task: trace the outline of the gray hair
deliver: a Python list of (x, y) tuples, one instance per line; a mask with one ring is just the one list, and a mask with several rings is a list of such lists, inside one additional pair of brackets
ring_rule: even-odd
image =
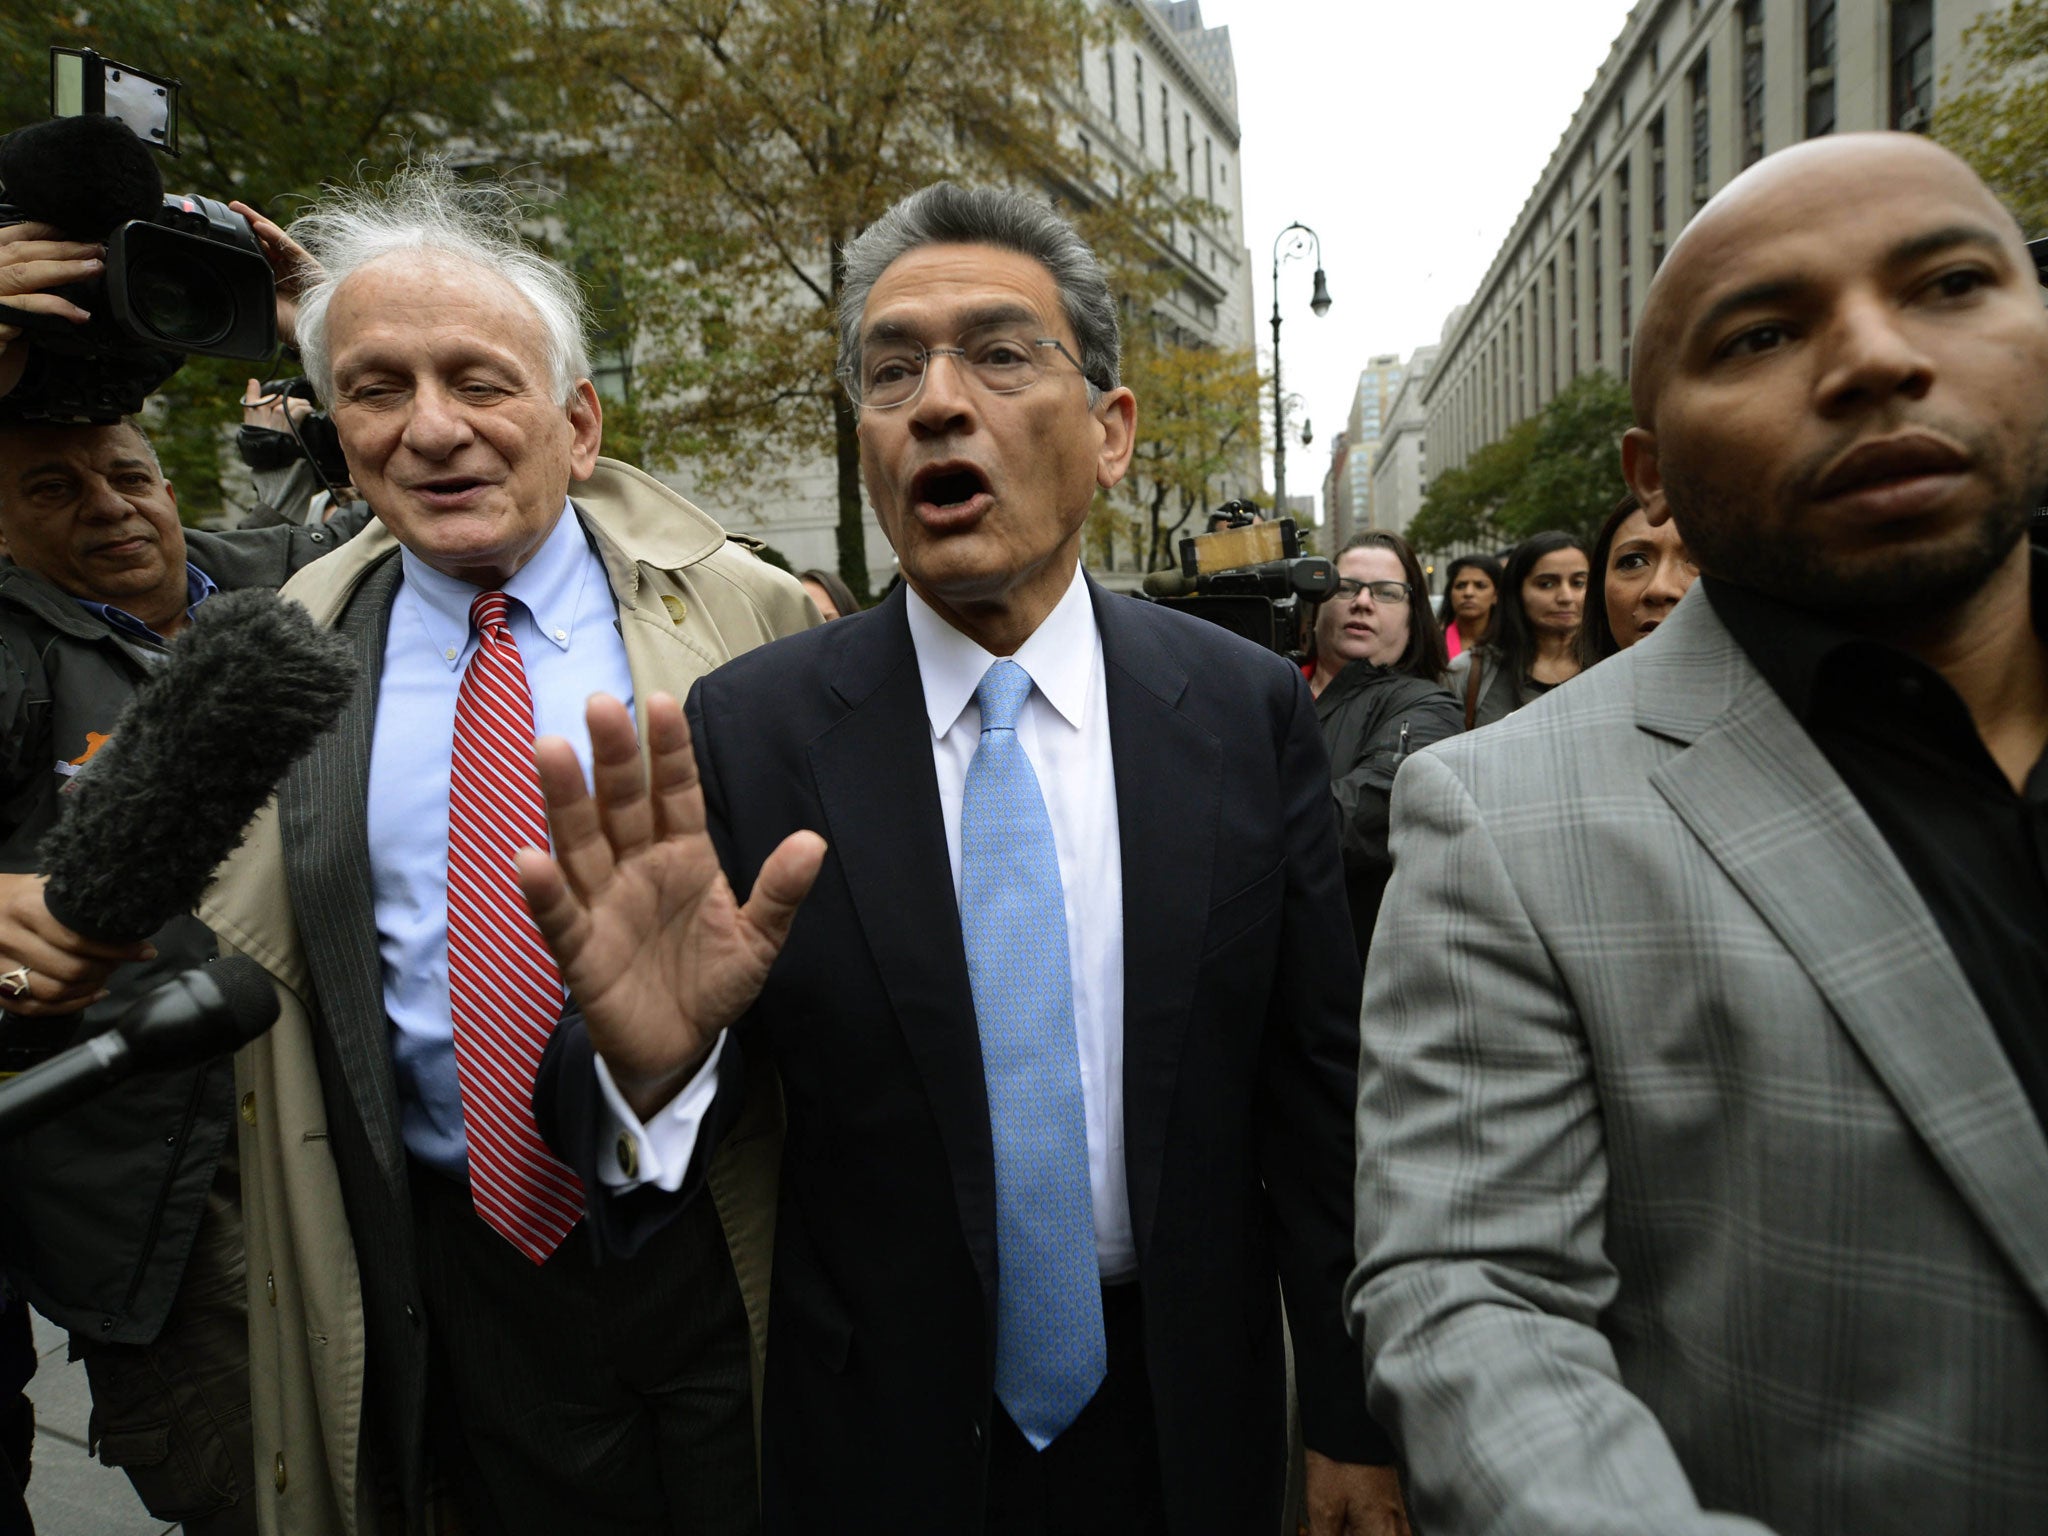
[(582, 287), (570, 271), (526, 247), (518, 231), (524, 208), (512, 190), (501, 182), (464, 182), (441, 164), (404, 166), (381, 187), (364, 184), (329, 188), (319, 205), (293, 223), (291, 233), (307, 250), (319, 270), (298, 301), (297, 337), (306, 371), (323, 403), (332, 404), (332, 358), (327, 327), (335, 291), (355, 272), (387, 256), (412, 253), (420, 257), (439, 256), (465, 262), (502, 277), (532, 306), (543, 326), (548, 367), (556, 397), (566, 404), (578, 382), (591, 374), (586, 337), (588, 313)]
[(872, 287), (895, 260), (921, 247), (940, 244), (982, 244), (1008, 249), (1033, 258), (1049, 270), (1059, 290), (1066, 317), (1081, 348), (1080, 362), (1092, 392), (1115, 389), (1121, 381), (1119, 311), (1098, 258), (1070, 224), (1047, 204), (1021, 193), (992, 187), (968, 188), (941, 181), (904, 197), (844, 247), (844, 283), (838, 309), (840, 370), (845, 374), (857, 365), (863, 316)]

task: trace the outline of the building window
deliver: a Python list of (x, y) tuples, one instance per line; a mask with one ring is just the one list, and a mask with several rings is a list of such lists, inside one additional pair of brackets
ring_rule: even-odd
[(1762, 0), (1742, 0), (1741, 13), (1741, 69), (1743, 138), (1741, 164), (1746, 167), (1763, 157), (1765, 142), (1764, 105), (1765, 70), (1763, 8)]
[(1111, 123), (1119, 121), (1119, 100), (1118, 77), (1114, 50), (1110, 49), (1106, 55), (1106, 62), (1108, 82), (1108, 112)]
[(1692, 209), (1696, 212), (1708, 199), (1711, 182), (1711, 124), (1709, 90), (1709, 56), (1704, 50), (1688, 73), (1688, 102), (1690, 126), (1690, 192)]
[(1567, 234), (1565, 245), (1565, 282), (1567, 318), (1568, 322), (1566, 359), (1568, 376), (1576, 377), (1578, 371), (1580, 310), (1579, 271), (1579, 243), (1577, 231)]
[(1806, 70), (1805, 137), (1821, 136), (1833, 131), (1836, 121), (1835, 71), (1837, 55), (1837, 0), (1806, 0)]
[(1625, 158), (1617, 167), (1614, 180), (1615, 222), (1617, 241), (1617, 290), (1621, 376), (1625, 382), (1630, 368), (1632, 337), (1632, 221), (1631, 168)]
[(1170, 103), (1168, 87), (1163, 83), (1160, 87), (1160, 115), (1162, 142), (1162, 163), (1170, 172), (1172, 161), (1170, 134)]
[(1183, 144), (1186, 172), (1186, 183), (1189, 195), (1192, 196), (1195, 184), (1194, 167), (1195, 154), (1192, 137), (1192, 123), (1191, 114), (1183, 114)]
[(1092, 182), (1093, 174), (1092, 143), (1084, 133), (1078, 136), (1078, 140), (1084, 171)]
[(1891, 125), (1901, 130), (1926, 132), (1930, 125), (1934, 83), (1933, 0), (1893, 0), (1890, 6), (1891, 28)]
[(1589, 233), (1590, 293), (1592, 320), (1592, 361), (1597, 366), (1604, 362), (1604, 269), (1602, 204), (1596, 196), (1589, 205)]
[(1142, 55), (1134, 55), (1134, 114), (1137, 124), (1139, 145), (1141, 149), (1147, 145), (1147, 131), (1144, 107), (1144, 67)]
[(1548, 369), (1549, 397), (1554, 398), (1559, 390), (1559, 369), (1558, 278), (1556, 262), (1554, 258), (1547, 265), (1548, 291)]
[(1511, 413), (1518, 418), (1523, 414), (1523, 402), (1526, 383), (1524, 338), (1523, 329), (1524, 321), (1522, 304), (1518, 301), (1513, 310), (1513, 396)]
[(1661, 109), (1651, 121), (1648, 135), (1650, 172), (1650, 218), (1649, 241), (1650, 266), (1653, 274), (1660, 267), (1666, 247), (1667, 215), (1666, 115)]
[(1205, 193), (1207, 200), (1214, 202), (1216, 180), (1212, 138), (1205, 137), (1204, 147)]

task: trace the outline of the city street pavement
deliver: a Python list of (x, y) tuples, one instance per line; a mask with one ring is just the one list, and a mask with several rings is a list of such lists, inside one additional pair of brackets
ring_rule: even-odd
[(66, 1362), (66, 1335), (37, 1314), (34, 1320), (39, 1367), (26, 1392), (36, 1405), (37, 1429), (27, 1498), (38, 1536), (171, 1536), (182, 1528), (156, 1521), (145, 1511), (124, 1474), (86, 1455), (89, 1398), (84, 1367)]

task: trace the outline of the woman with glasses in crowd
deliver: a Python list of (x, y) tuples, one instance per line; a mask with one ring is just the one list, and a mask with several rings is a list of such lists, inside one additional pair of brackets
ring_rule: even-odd
[(1483, 640), (1498, 598), (1501, 570), (1499, 561), (1483, 555), (1468, 555), (1452, 560), (1447, 569), (1444, 594), (1438, 613), (1449, 658), (1455, 658)]
[(1580, 672), (1579, 637), (1591, 564), (1584, 543), (1568, 532), (1544, 532), (1527, 539), (1508, 556), (1502, 576), (1501, 597), (1494, 610), (1485, 641), (1452, 661), (1446, 682), (1461, 703), (1468, 730), (1496, 721)]
[(1365, 958), (1391, 866), (1387, 846), (1389, 801), (1395, 773), (1408, 754), (1461, 729), (1457, 704), (1439, 683), (1446, 661), (1443, 636), (1428, 600), (1428, 588), (1415, 554), (1398, 534), (1370, 531), (1354, 537), (1337, 556), (1338, 590), (1318, 608), (1315, 631), (1315, 659), (1309, 679), (1330, 764), (1351, 915), (1360, 960)]
[(1632, 492), (1621, 497), (1596, 540), (1590, 562), (1601, 583), (1600, 600), (1588, 602), (1581, 634), (1582, 664), (1588, 667), (1636, 643), (1658, 627), (1698, 578), (1698, 570), (1674, 523), (1668, 519), (1654, 526)]

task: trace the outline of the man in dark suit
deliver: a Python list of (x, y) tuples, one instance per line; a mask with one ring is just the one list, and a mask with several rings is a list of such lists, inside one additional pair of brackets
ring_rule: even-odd
[[(558, 1032), (538, 1096), (556, 1144), (582, 1172), (606, 1238), (630, 1250), (687, 1198), (721, 1110), (694, 1136), (671, 1136), (662, 1104), (715, 1078), (721, 1107), (751, 1074), (779, 1070), (788, 1111), (764, 1408), (764, 1518), (768, 1531), (1268, 1532), (1279, 1519), (1284, 1439), (1281, 1291), (1294, 1338), (1314, 1532), (1405, 1531), (1387, 1445), (1369, 1420), (1336, 1307), (1349, 1245), (1356, 976), (1314, 709), (1293, 669), (1216, 628), (1097, 588), (1078, 572), (1079, 534), (1094, 495), (1126, 471), (1136, 402), (1119, 384), (1116, 309), (1097, 261), (1064, 221), (1030, 198), (940, 184), (904, 200), (849, 248), (840, 371), (858, 408), (865, 482), (906, 581), (880, 608), (731, 663), (692, 690), (687, 721), (671, 700), (649, 700), (652, 793), (622, 710), (592, 705), (596, 800), (561, 742), (541, 746), (558, 859), (522, 854), (525, 889), (588, 1021)], [(608, 1070), (606, 1102), (587, 1092), (593, 1048)]]

